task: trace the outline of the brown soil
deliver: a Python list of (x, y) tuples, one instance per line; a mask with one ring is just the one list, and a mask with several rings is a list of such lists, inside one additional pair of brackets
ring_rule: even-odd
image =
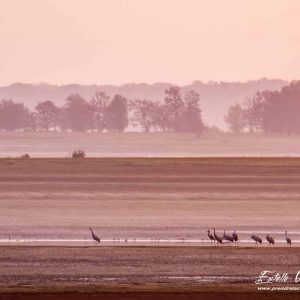
[[(179, 299), (220, 299), (226, 299), (241, 296), (245, 299), (251, 299), (254, 295), (261, 299), (275, 299), (281, 292), (262, 292), (257, 290), (254, 280), (262, 270), (270, 270), (289, 273), (292, 278), (298, 271), (297, 267), (300, 263), (299, 249), (295, 248), (266, 248), (192, 247), (105, 247), (101, 246), (87, 247), (42, 247), (2, 246), (0, 253), (0, 299), (37, 299), (42, 295), (48, 299), (121, 299), (153, 299), (157, 297), (161, 299), (170, 299), (175, 296)], [(284, 292), (285, 300), (300, 294), (298, 292)], [(210, 281), (200, 281), (208, 276)], [(293, 279), (288, 284), (293, 285)]]
[(220, 233), (225, 229), (231, 232), (234, 228), (241, 232), (241, 239), (248, 239), (252, 233), (262, 232), (263, 238), (267, 232), (274, 232), (275, 239), (284, 239), (284, 229), (295, 233), (291, 239), (299, 239), (300, 184), (300, 158), (190, 158), (174, 159), (116, 158), (114, 159), (4, 159), (0, 159), (0, 205), (2, 213), (0, 220), (0, 238), (68, 238), (90, 239), (88, 227), (92, 226), (104, 238), (188, 238), (207, 239), (206, 230), (215, 227)]

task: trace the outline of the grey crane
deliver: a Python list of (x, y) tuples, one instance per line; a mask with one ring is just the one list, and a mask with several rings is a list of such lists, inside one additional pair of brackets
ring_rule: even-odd
[(251, 238), (252, 239), (254, 240), (256, 244), (255, 244), (257, 247), (258, 243), (262, 244), (262, 240), (259, 236), (255, 235), (252, 235)]
[(235, 229), (234, 232), (232, 234), (233, 239), (237, 246), (238, 246), (239, 237)]
[(214, 237), (217, 242), (218, 243), (222, 244), (222, 237), (218, 236), (215, 231), (215, 227), (214, 230)]
[(287, 244), (291, 246), (292, 243), (291, 240), (292, 239), (287, 236), (287, 231), (285, 231), (285, 239), (287, 243)]
[(233, 242), (234, 240), (232, 235), (229, 235), (225, 233), (225, 229), (223, 235), (223, 239), (229, 241), (229, 242)]
[(95, 234), (94, 233), (91, 227), (90, 229), (92, 236), (93, 240), (96, 242), (100, 243), (100, 238)]
[(214, 243), (215, 241), (216, 240), (213, 234), (209, 232), (211, 231), (209, 230), (207, 231), (208, 235), (208, 236), (211, 242), (211, 246), (213, 241)]
[(273, 237), (272, 237), (268, 234), (266, 237), (266, 239), (269, 243), (269, 245), (273, 244), (274, 246), (275, 242), (275, 241)]

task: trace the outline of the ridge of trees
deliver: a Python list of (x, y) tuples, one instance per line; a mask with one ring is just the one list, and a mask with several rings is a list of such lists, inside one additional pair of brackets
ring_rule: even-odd
[(37, 130), (41, 131), (58, 130), (69, 130), (81, 132), (88, 131), (116, 131), (123, 132), (128, 125), (130, 120), (137, 123), (145, 132), (156, 131), (192, 132), (199, 136), (204, 128), (201, 116), (200, 101), (200, 94), (192, 90), (183, 93), (182, 89), (176, 86), (172, 86), (165, 90), (165, 98), (163, 103), (160, 103), (145, 99), (141, 99), (129, 100), (123, 96), (116, 94), (112, 98), (102, 91), (97, 91), (92, 98), (88, 101), (78, 94), (71, 94), (65, 100), (65, 104), (61, 107), (56, 106), (52, 101), (48, 100), (38, 103), (32, 112), (23, 105), (25, 104), (16, 103), (11, 100), (2, 100), (0, 103), (0, 130), (5, 130), (9, 131), (18, 130)]
[[(12, 131), (17, 130), (27, 130), (46, 131), (53, 130), (92, 131), (116, 131), (123, 132), (129, 124), (139, 126), (145, 132), (167, 131), (172, 132), (192, 132), (198, 137), (205, 128), (202, 119), (202, 112), (200, 106), (200, 94), (196, 91), (183, 89), (177, 86), (166, 87), (163, 101), (156, 101), (145, 99), (137, 99), (129, 100), (123, 96), (118, 94), (111, 97), (102, 91), (97, 91), (89, 101), (78, 94), (72, 94), (67, 97), (63, 106), (59, 107), (49, 100), (38, 103), (31, 112), (23, 103), (16, 103), (10, 99), (0, 101), (0, 130)], [(293, 81), (279, 91), (266, 91), (256, 92), (252, 97), (247, 97), (242, 105), (236, 104), (230, 106), (224, 119), (228, 126), (230, 131), (236, 133), (242, 132), (272, 134), (300, 134), (300, 81)]]
[(267, 134), (300, 134), (300, 81), (292, 81), (289, 85), (285, 86), (279, 91), (268, 91), (258, 92), (251, 97), (246, 98), (246, 99), (242, 105), (236, 104), (230, 106), (227, 115), (223, 118), (232, 132), (236, 133), (244, 131), (251, 133), (259, 132)]

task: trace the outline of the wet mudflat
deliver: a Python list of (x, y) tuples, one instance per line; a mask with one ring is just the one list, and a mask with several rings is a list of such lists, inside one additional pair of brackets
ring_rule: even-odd
[[(258, 291), (254, 281), (263, 270), (270, 270), (289, 273), (292, 279), (297, 274), (300, 263), (299, 248), (274, 248), (194, 247), (164, 247), (160, 246), (136, 247), (109, 247), (99, 245), (88, 247), (75, 247), (1, 246), (0, 257), (0, 283), (1, 297), (12, 295), (25, 295), (44, 293), (51, 293), (53, 300), (63, 292), (78, 293), (84, 292), (97, 295), (105, 292), (112, 294), (126, 290), (132, 293), (145, 293), (147, 299), (156, 292), (175, 293), (207, 294), (210, 290), (211, 295), (222, 292), (245, 294), (250, 293), (257, 293), (261, 296), (265, 294)], [(290, 292), (291, 296), (296, 296), (297, 292)], [(293, 279), (289, 283), (293, 285)]]

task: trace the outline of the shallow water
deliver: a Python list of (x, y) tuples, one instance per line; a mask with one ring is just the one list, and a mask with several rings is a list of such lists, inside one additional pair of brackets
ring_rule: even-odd
[[(200, 239), (151, 239), (142, 238), (138, 239), (102, 239), (100, 244), (109, 245), (164, 245), (168, 246), (179, 245), (195, 245), (208, 246), (208, 247), (217, 245), (216, 243), (212, 243), (208, 240)], [(90, 239), (34, 239), (30, 239), (0, 239), (0, 244), (7, 245), (11, 244), (14, 245), (22, 245), (26, 244), (35, 245), (70, 246), (77, 246), (84, 245), (82, 246), (99, 245)], [(240, 246), (255, 246), (255, 241), (248, 239), (238, 241)], [(276, 240), (275, 245), (278, 247), (287, 246), (286, 241), (284, 240)], [(219, 246), (237, 246), (233, 243), (225, 241)], [(300, 247), (300, 240), (292, 240), (292, 246)], [(258, 246), (269, 246), (267, 242), (263, 240), (263, 244)]]
[[(154, 276), (150, 278), (148, 278), (149, 281), (156, 282), (166, 282), (170, 283), (175, 282), (242, 282), (253, 282), (254, 279), (255, 281), (255, 277), (243, 276), (200, 276), (196, 275), (198, 276)], [(115, 282), (122, 281), (124, 282), (128, 280), (128, 277), (124, 277), (120, 276), (121, 277), (104, 277), (100, 279), (100, 281), (104, 281)], [(99, 282), (99, 278), (93, 277), (84, 277), (82, 278), (77, 278), (77, 281), (90, 282)]]

